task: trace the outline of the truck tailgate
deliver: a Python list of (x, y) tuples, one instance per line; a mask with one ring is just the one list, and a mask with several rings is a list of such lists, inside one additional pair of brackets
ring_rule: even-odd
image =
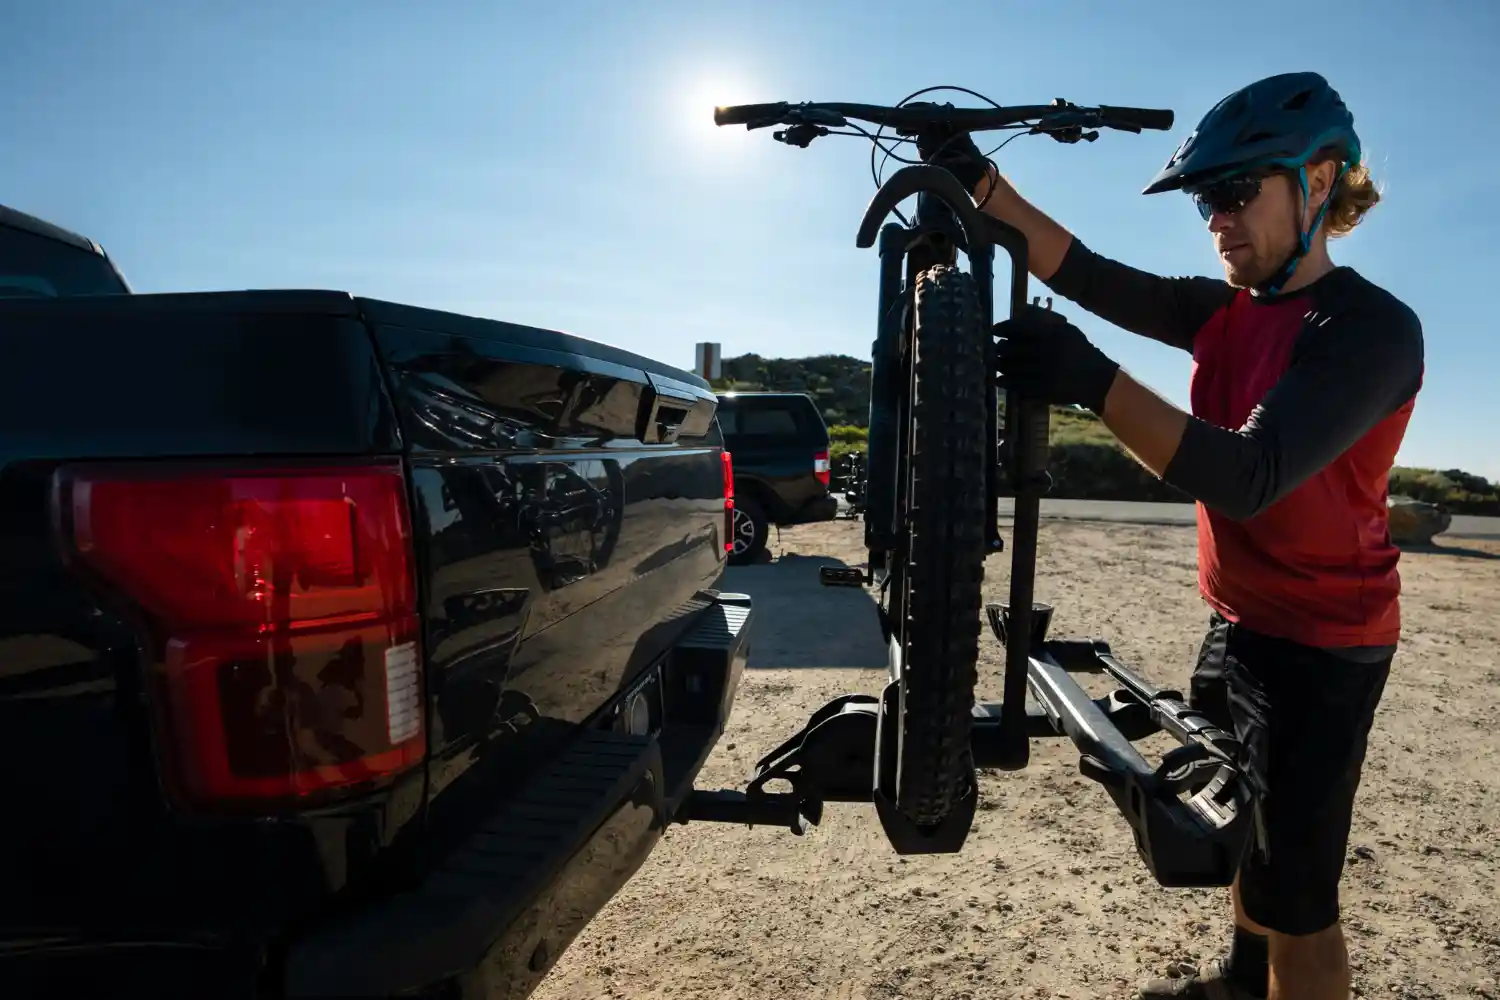
[[(395, 824), (385, 802), (347, 815), (246, 823), (184, 818), (165, 807), (144, 690), (149, 641), (130, 612), (66, 568), (55, 521), (54, 472), (74, 461), (189, 462), (208, 456), (398, 456), (400, 444), (368, 333), (358, 322), (349, 297), (330, 293), (236, 293), (0, 302), (0, 490), (0, 779), (7, 792), (0, 835), (0, 951), (13, 957), (30, 947), (82, 949), (94, 939), (117, 940), (122, 927), (141, 945), (212, 941), (281, 919), (345, 883), (368, 841), (387, 841)], [(334, 828), (345, 838), (318, 839)]]

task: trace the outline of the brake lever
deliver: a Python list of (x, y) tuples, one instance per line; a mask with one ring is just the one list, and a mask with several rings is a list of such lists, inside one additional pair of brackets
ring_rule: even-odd
[(804, 122), (793, 125), (786, 129), (773, 132), (773, 138), (777, 141), (802, 148), (806, 148), (813, 139), (829, 134), (829, 129), (822, 126)]
[(1072, 144), (1081, 140), (1091, 142), (1097, 140), (1099, 136), (1098, 131), (1093, 129), (1086, 131), (1079, 125), (1048, 126), (1042, 125), (1034, 126), (1027, 134), (1039, 134), (1046, 135), (1061, 143)]

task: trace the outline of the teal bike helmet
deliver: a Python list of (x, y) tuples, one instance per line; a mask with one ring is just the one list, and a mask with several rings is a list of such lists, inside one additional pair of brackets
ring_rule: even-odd
[[(1306, 164), (1316, 156), (1332, 156), (1340, 165), (1335, 187), (1349, 169), (1360, 163), (1362, 152), (1351, 113), (1339, 95), (1319, 73), (1301, 72), (1275, 75), (1251, 84), (1225, 97), (1207, 113), (1142, 192), (1150, 194), (1181, 189), (1192, 196), (1235, 178), (1252, 177), (1279, 170), (1296, 170), (1304, 200), (1308, 194)], [(1308, 229), (1300, 234), (1299, 245), (1280, 270), (1258, 289), (1272, 295), (1289, 280), (1301, 258), (1305, 255), (1333, 197), (1329, 196)]]

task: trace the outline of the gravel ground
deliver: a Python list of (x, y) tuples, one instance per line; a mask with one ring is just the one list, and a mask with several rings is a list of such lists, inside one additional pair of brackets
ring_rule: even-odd
[[(1026, 772), (983, 774), (981, 812), (965, 849), (957, 855), (902, 859), (886, 843), (868, 805), (829, 805), (822, 826), (800, 839), (782, 830), (699, 824), (674, 827), (641, 872), (578, 939), (537, 993), (539, 999), (832, 997), (838, 1000), (949, 1000), (1010, 997), (1125, 998), (1141, 979), (1216, 954), (1230, 934), (1226, 891), (1163, 890), (1149, 878), (1105, 793), (1077, 773), (1077, 755), (1066, 741), (1038, 741)], [(1474, 540), (1404, 556), (1406, 635), (1373, 734), (1346, 871), (1344, 902), (1358, 996), (1399, 998), (1500, 997), (1500, 781), (1497, 776), (1496, 706), (1500, 541)], [(799, 728), (808, 714), (837, 694), (879, 691), (885, 667), (870, 599), (861, 591), (818, 587), (816, 565), (864, 560), (860, 525), (841, 522), (790, 529), (773, 541), (774, 562), (735, 571), (729, 585), (755, 595), (758, 616), (754, 655), (728, 731), (706, 769), (701, 787), (741, 786), (757, 758)], [(1037, 597), (1057, 605), (1053, 635), (1104, 635), (1125, 661), (1157, 681), (1184, 686), (1207, 615), (1194, 587), (1194, 530), (1188, 527), (1044, 522)], [(981, 667), (983, 695), (997, 698), (1002, 647), (987, 637)], [(1008, 563), (1005, 555), (990, 561), (986, 599), (1004, 599)], [(1164, 747), (1156, 736), (1142, 747), (1158, 754)]]

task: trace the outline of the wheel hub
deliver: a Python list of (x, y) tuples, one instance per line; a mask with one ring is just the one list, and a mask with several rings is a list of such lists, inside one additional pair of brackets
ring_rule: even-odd
[(743, 555), (754, 542), (756, 532), (753, 521), (748, 514), (736, 508), (733, 513), (733, 537), (732, 542), (734, 555)]

